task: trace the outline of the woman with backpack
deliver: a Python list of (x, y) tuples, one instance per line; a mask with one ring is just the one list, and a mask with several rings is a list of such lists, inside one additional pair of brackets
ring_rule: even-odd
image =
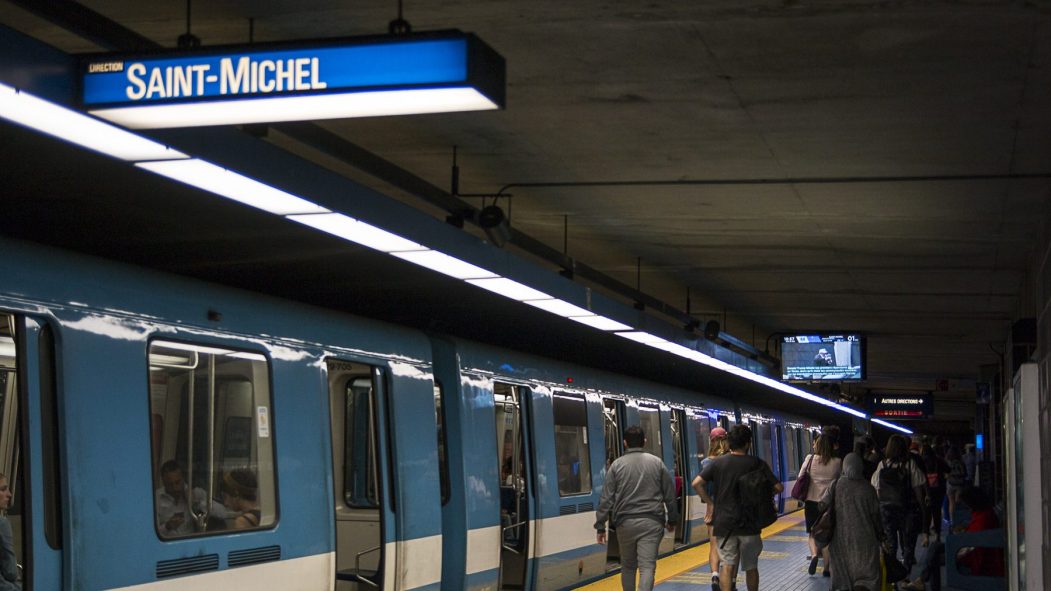
[(919, 519), (925, 496), (926, 476), (909, 457), (909, 441), (901, 435), (892, 435), (887, 443), (884, 460), (879, 463), (870, 483), (876, 488), (884, 530), (892, 555), (896, 555), (899, 545), (903, 553), (903, 563), (908, 570), (916, 563), (915, 548), (917, 533), (915, 524)]
[[(820, 515), (819, 504), (832, 482), (839, 478), (842, 468), (842, 460), (834, 455), (838, 445), (830, 434), (824, 433), (814, 441), (814, 453), (807, 456), (798, 476), (800, 478), (809, 473), (810, 483), (805, 497), (804, 508), (806, 531), (810, 534), (814, 524)], [(820, 553), (812, 534), (808, 535), (808, 545), (811, 553), (808, 573), (814, 576), (820, 556), (824, 555), (824, 567), (823, 576), (831, 576), (829, 549), (825, 548)]]

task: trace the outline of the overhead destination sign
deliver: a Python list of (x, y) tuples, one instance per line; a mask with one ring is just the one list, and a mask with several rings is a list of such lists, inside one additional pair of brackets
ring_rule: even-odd
[(876, 394), (872, 396), (871, 411), (872, 416), (884, 418), (909, 419), (928, 419), (933, 413), (933, 398), (929, 393), (903, 394)]
[(255, 45), (141, 55), (107, 54), (85, 56), (82, 60), (82, 105), (92, 114), (131, 128), (154, 128), (234, 124), (493, 109), (504, 107), (505, 68), (503, 59), (474, 35), (455, 32), (407, 36), (317, 41), (294, 47), (287, 45)]

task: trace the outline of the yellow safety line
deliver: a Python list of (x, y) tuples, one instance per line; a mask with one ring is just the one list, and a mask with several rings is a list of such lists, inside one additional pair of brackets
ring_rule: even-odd
[[(655, 576), (656, 585), (707, 563), (709, 558), (709, 543), (706, 543), (681, 551), (658, 560)], [(773, 524), (763, 530), (761, 536), (765, 538), (775, 535), (798, 525), (805, 520), (801, 510), (781, 517)], [(617, 572), (595, 582), (579, 588), (583, 590), (596, 591), (617, 591), (621, 590), (620, 574)]]

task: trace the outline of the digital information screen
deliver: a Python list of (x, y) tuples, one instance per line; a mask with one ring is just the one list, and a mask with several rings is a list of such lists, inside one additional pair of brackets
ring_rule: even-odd
[(863, 337), (858, 334), (843, 333), (839, 334), (818, 334), (783, 336), (781, 346), (782, 370), (782, 379), (789, 381), (824, 381), (863, 380), (865, 375)]

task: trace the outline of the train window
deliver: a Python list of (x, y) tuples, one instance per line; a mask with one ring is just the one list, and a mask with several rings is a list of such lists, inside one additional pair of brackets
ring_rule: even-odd
[(561, 496), (566, 496), (591, 492), (589, 449), (587, 433), (586, 404), (585, 399), (556, 394), (553, 398), (554, 429), (559, 491)]
[(708, 415), (702, 412), (692, 422), (694, 426), (694, 432), (697, 448), (697, 459), (698, 465), (707, 456), (710, 444), (710, 424)]
[(447, 444), (445, 424), (444, 399), (444, 390), (440, 382), (435, 381), (434, 386), (435, 409), (437, 432), (437, 450), (439, 466), (439, 471), (441, 498), (442, 505), (447, 504), (450, 499), (451, 494), (448, 471), (447, 450)]
[(0, 314), (0, 471), (6, 478), (6, 482), (12, 495), (9, 506), (0, 508), (6, 511), (6, 518), (11, 528), (13, 550), (17, 564), (24, 564), (28, 557), (23, 546), (26, 541), (24, 515), (22, 499), (24, 495), (24, 472), (21, 454), (21, 410), (19, 397), (18, 372), (26, 369), (25, 365), (20, 366), (17, 358), (15, 340), (15, 316)]
[(620, 426), (620, 408), (624, 405), (622, 401), (611, 399), (605, 399), (603, 403), (603, 416), (604, 434), (606, 458), (606, 468), (608, 468), (614, 460), (622, 455), (622, 437)]
[(153, 451), (156, 530), (164, 540), (226, 530), (252, 529), (270, 527), (276, 522), (277, 514), (269, 370), (267, 359), (261, 354), (178, 342), (154, 341), (149, 346), (149, 388), (151, 433), (161, 449)]
[(789, 479), (794, 479), (800, 468), (800, 462), (798, 440), (798, 430), (796, 427), (788, 426), (784, 430), (783, 439), (784, 437), (784, 443), (786, 463), (786, 474)]
[(378, 479), (376, 417), (374, 395), (371, 376), (352, 378), (347, 383), (345, 392), (344, 453), (344, 501), (348, 507), (367, 508), (378, 508)]
[(663, 459), (660, 423), (660, 416), (659, 409), (655, 407), (639, 406), (640, 425), (644, 432), (646, 440), (643, 450), (656, 456)]

